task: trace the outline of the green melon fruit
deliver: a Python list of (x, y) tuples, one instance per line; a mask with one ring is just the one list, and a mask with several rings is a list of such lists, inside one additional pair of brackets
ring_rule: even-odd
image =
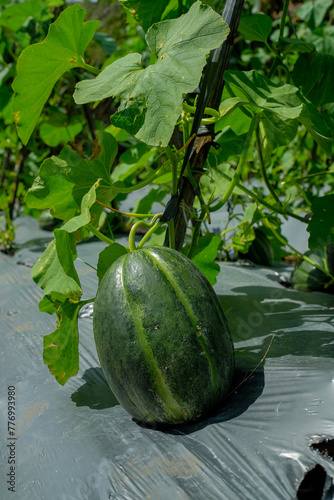
[[(326, 286), (331, 280), (327, 274), (305, 260), (300, 260), (296, 265), (291, 274), (291, 279), (292, 287), (297, 290), (310, 292), (311, 291), (320, 291), (329, 293), (333, 293), (333, 286)], [(313, 260), (317, 265), (325, 270), (327, 269), (325, 254), (325, 250), (324, 248), (318, 251), (309, 251), (305, 252), (306, 256)]]
[(176, 251), (165, 247), (154, 246), (134, 251), (120, 257), (107, 271), (100, 283), (94, 305), (94, 337), (102, 369), (113, 392), (122, 406), (136, 419), (141, 422), (167, 425), (197, 420), (218, 405), (227, 393), (231, 384), (234, 368), (234, 348), (227, 322), (218, 299), (212, 287), (201, 272), (188, 258)]

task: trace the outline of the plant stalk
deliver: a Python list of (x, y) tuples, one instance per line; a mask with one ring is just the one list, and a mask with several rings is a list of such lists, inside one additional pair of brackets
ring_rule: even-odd
[(89, 224), (86, 225), (87, 229), (95, 235), (95, 236), (109, 245), (110, 245), (114, 243), (114, 241), (110, 239), (98, 230), (97, 229), (93, 227), (93, 225), (89, 223)]
[[(245, 192), (249, 197), (253, 199), (267, 208), (272, 210), (286, 217), (288, 215), (298, 220), (307, 224), (309, 223), (309, 219), (305, 217), (302, 217), (298, 215), (293, 213), (291, 210), (287, 209), (280, 208), (269, 203), (257, 194), (246, 188), (241, 184), (237, 183), (238, 188)], [(220, 173), (223, 177), (232, 182), (232, 178), (224, 173)]]
[(129, 247), (131, 252), (135, 250), (136, 250), (135, 239), (135, 235), (138, 227), (140, 226), (148, 228), (151, 228), (144, 236), (138, 245), (138, 248), (141, 248), (154, 231), (156, 231), (158, 228), (163, 223), (159, 222), (156, 223), (156, 220), (164, 214), (160, 213), (155, 215), (150, 223), (147, 223), (141, 220), (135, 223), (132, 227), (129, 234)]
[(11, 200), (8, 206), (9, 210), (8, 211), (9, 219), (12, 220), (13, 216), (13, 212), (16, 198), (19, 182), (19, 177), (22, 171), (24, 166), (24, 162), (29, 153), (29, 151), (26, 146), (23, 146), (19, 154), (19, 155), (18, 159), (14, 168), (15, 176), (13, 189), (12, 196)]
[(232, 193), (239, 181), (241, 173), (245, 163), (250, 147), (251, 147), (253, 134), (257, 127), (260, 118), (259, 114), (256, 114), (251, 121), (249, 130), (247, 134), (241, 156), (236, 170), (228, 188), (223, 197), (214, 207), (210, 207), (210, 212), (214, 212), (220, 209), (226, 202)]
[(256, 141), (257, 149), (259, 157), (260, 165), (260, 172), (264, 180), (266, 186), (276, 202), (281, 206), (281, 203), (274, 190), (267, 176), (267, 174), (265, 166), (261, 148), (261, 143), (260, 138), (259, 127), (256, 127)]
[(201, 225), (206, 213), (204, 209), (203, 211), (203, 208), (197, 221), (193, 232), (191, 244), (187, 255), (189, 259), (191, 259), (196, 248), (200, 232)]
[(290, 1), (291, 0), (284, 0), (284, 3), (282, 15), (280, 25), (279, 37), (283, 37), (284, 34), (285, 20), (288, 13), (288, 9)]
[(134, 186), (126, 188), (118, 188), (117, 186), (113, 186), (113, 190), (118, 193), (130, 193), (134, 191), (136, 191), (144, 187), (152, 182), (160, 176), (161, 176), (167, 164), (171, 163), (168, 159), (165, 164), (160, 167), (156, 172), (142, 181), (138, 183)]

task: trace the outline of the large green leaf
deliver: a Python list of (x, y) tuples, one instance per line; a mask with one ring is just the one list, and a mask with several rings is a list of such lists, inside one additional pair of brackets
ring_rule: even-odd
[(91, 219), (91, 215), (90, 210), (91, 206), (95, 203), (96, 199), (96, 189), (99, 183), (98, 180), (83, 197), (81, 204), (81, 213), (78, 215), (72, 218), (64, 224), (61, 228), (62, 230), (67, 231), (71, 233), (76, 231), (81, 228), (90, 223)]
[(19, 136), (24, 144), (27, 143), (36, 125), (44, 105), (49, 97), (55, 83), (67, 70), (77, 67), (86, 67), (84, 60), (84, 52), (98, 25), (98, 21), (83, 22), (86, 11), (76, 4), (61, 13), (59, 17), (50, 27), (49, 32), (44, 42), (31, 45), (21, 52), (17, 65), (17, 76), (12, 84), (15, 94), (13, 105), (14, 114)]
[(196, 0), (119, 0), (122, 6), (130, 11), (135, 20), (142, 26), (145, 31), (147, 31), (149, 27), (156, 23), (168, 18), (175, 18), (187, 11)]
[(40, 167), (39, 174), (34, 181), (26, 196), (26, 203), (29, 208), (36, 208), (42, 210), (49, 209), (53, 216), (63, 220), (67, 220), (74, 216), (77, 211), (78, 206), (74, 199), (72, 194), (73, 188), (73, 183), (67, 179), (66, 172), (69, 167), (66, 161), (58, 157), (52, 156), (44, 161)]
[(191, 260), (196, 264), (206, 277), (212, 286), (216, 283), (216, 278), (220, 271), (220, 267), (215, 261), (217, 258), (218, 248), (221, 243), (221, 238), (212, 234), (208, 233), (208, 234), (199, 238), (197, 243), (197, 247)]
[(50, 371), (61, 385), (64, 385), (69, 378), (77, 374), (79, 367), (79, 356), (78, 345), (79, 341), (78, 322), (78, 313), (81, 307), (85, 302), (74, 304), (67, 301), (57, 310), (57, 327), (55, 331), (43, 337), (43, 359), (45, 364), (49, 367)]
[(76, 257), (75, 243), (75, 235), (59, 229), (54, 230), (55, 238), (49, 245), (33, 267), (31, 272), (33, 280), (43, 289), (45, 295), (50, 297), (51, 301), (64, 302), (67, 298), (73, 302), (79, 302), (82, 292), (79, 279), (73, 262)]
[(291, 142), (297, 134), (298, 124), (297, 120), (282, 119), (277, 115), (266, 110), (265, 110), (261, 116), (261, 123), (263, 135), (266, 137), (266, 141), (271, 144), (272, 147), (282, 146)]
[[(194, 90), (198, 85), (206, 58), (211, 49), (218, 48), (228, 35), (229, 29), (224, 20), (209, 7), (197, 1), (191, 8), (188, 13), (176, 19), (164, 21), (153, 25), (147, 32), (146, 39), (149, 47), (157, 59), (156, 63), (146, 68), (141, 67), (141, 55), (137, 53), (130, 54), (116, 61), (106, 68), (93, 80), (86, 80), (78, 84), (74, 96), (78, 104), (99, 100), (112, 96), (118, 96), (123, 99), (122, 108), (123, 113), (142, 107), (143, 111), (137, 115), (138, 129), (130, 130), (138, 139), (150, 145), (167, 146), (176, 122), (182, 110), (182, 103), (183, 95)], [(139, 119), (141, 114), (143, 119)]]
[(310, 233), (309, 242), (309, 246), (310, 250), (319, 250), (334, 242), (334, 194), (333, 194), (314, 199), (311, 207), (313, 214), (306, 230)]
[(248, 105), (277, 115), (282, 120), (290, 120), (297, 119), (309, 132), (328, 156), (331, 156), (333, 140), (331, 136), (331, 132), (322, 116), (315, 106), (302, 95), (298, 88), (289, 84), (281, 85), (276, 84), (254, 70), (247, 72), (229, 70), (225, 73), (224, 78), (233, 89), (237, 96), (224, 100), (219, 109), (223, 115), (232, 112), (235, 108)]
[(111, 134), (103, 132), (97, 132), (98, 143), (96, 144), (92, 159), (88, 160), (66, 145), (61, 152), (59, 157), (65, 160), (69, 168), (65, 171), (66, 178), (74, 184), (72, 195), (78, 206), (80, 206), (83, 197), (97, 180), (101, 178), (97, 191), (98, 200), (106, 203), (110, 202), (117, 193), (113, 193), (113, 184), (110, 178), (110, 172), (118, 150), (117, 142)]
[(44, 161), (40, 168), (39, 175), (35, 180), (26, 197), (26, 203), (29, 208), (45, 209), (50, 208), (52, 215), (63, 220), (68, 220), (75, 216), (85, 195), (97, 181), (101, 179), (97, 191), (99, 196), (99, 200), (105, 203), (110, 201), (113, 195), (112, 189), (113, 185), (110, 179), (110, 171), (118, 149), (117, 142), (110, 133), (97, 132), (98, 141), (93, 154), (97, 156), (91, 160), (84, 158), (70, 147), (65, 145), (58, 157), (53, 156)]

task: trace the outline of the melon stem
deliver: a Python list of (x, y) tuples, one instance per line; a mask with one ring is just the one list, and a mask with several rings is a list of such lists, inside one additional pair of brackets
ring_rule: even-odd
[(132, 227), (129, 234), (129, 246), (130, 252), (136, 250), (135, 237), (137, 229), (140, 226), (148, 228), (150, 228), (149, 230), (144, 236), (141, 241), (138, 245), (138, 248), (141, 248), (154, 231), (155, 231), (160, 227), (162, 223), (160, 222), (155, 223), (157, 222), (155, 221), (164, 214), (160, 213), (155, 215), (150, 223), (145, 222), (141, 220), (136, 222)]

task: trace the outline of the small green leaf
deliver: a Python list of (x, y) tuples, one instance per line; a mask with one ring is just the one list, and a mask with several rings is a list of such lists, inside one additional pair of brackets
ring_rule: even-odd
[(58, 382), (63, 385), (67, 382), (69, 378), (77, 374), (79, 367), (79, 354), (78, 345), (79, 341), (78, 322), (78, 314), (81, 307), (87, 302), (85, 301), (74, 304), (67, 301), (57, 310), (57, 327), (55, 331), (43, 337), (43, 359), (45, 364), (49, 367), (50, 371), (55, 377)]
[[(123, 99), (122, 112), (126, 113), (135, 111), (135, 116), (141, 121), (144, 111), (144, 105), (146, 110), (143, 125), (134, 133), (137, 138), (149, 145), (167, 146), (176, 123), (182, 110), (183, 95), (194, 90), (198, 85), (206, 59), (206, 55), (213, 49), (219, 47), (227, 37), (229, 29), (224, 20), (208, 6), (202, 4), (198, 1), (191, 8), (188, 13), (176, 19), (164, 21), (153, 25), (148, 31), (146, 37), (147, 44), (158, 61), (144, 69), (141, 64), (142, 56), (137, 53), (129, 54), (106, 67), (96, 78), (78, 83), (74, 95), (75, 101), (79, 104), (101, 100), (111, 96), (118, 96)], [(143, 112), (135, 107), (134, 102), (140, 102), (143, 107)], [(117, 114), (117, 122), (113, 124), (119, 126), (120, 118)], [(127, 115), (125, 121), (129, 121)]]
[[(43, 289), (44, 293), (53, 301), (64, 302), (67, 298), (73, 302), (79, 302), (82, 292), (78, 275), (73, 262), (76, 257), (75, 243), (75, 235), (59, 229), (54, 230), (55, 238), (49, 245), (33, 267), (31, 272), (33, 280)], [(43, 306), (47, 305), (45, 301), (41, 305)]]
[(196, 264), (206, 277), (212, 286), (216, 283), (216, 278), (220, 271), (220, 267), (215, 261), (217, 258), (218, 248), (221, 242), (221, 238), (212, 234), (208, 234), (198, 239), (197, 247), (193, 256), (191, 260)]
[(334, 242), (334, 194), (333, 194), (314, 199), (311, 207), (313, 214), (306, 230), (311, 234), (308, 241), (310, 250), (319, 250)]
[(97, 267), (97, 275), (100, 282), (103, 277), (105, 273), (114, 262), (121, 256), (128, 253), (129, 249), (115, 242), (111, 245), (107, 246), (99, 255)]
[(247, 17), (242, 17), (239, 24), (238, 30), (243, 37), (247, 40), (252, 41), (258, 41), (265, 42), (270, 34), (272, 29), (272, 22), (270, 17), (266, 15), (262, 14), (254, 14)]
[(163, 174), (157, 178), (158, 179), (153, 180), (153, 184), (164, 184), (172, 182), (172, 172), (168, 172), (167, 174)]
[(98, 25), (98, 21), (83, 22), (86, 11), (76, 4), (61, 12), (57, 20), (50, 26), (49, 32), (44, 42), (28, 46), (19, 57), (17, 65), (17, 75), (12, 86), (15, 93), (13, 105), (13, 111), (18, 130), (18, 134), (24, 144), (27, 143), (36, 125), (44, 105), (49, 97), (55, 83), (67, 70), (78, 67), (85, 67), (84, 52)]

